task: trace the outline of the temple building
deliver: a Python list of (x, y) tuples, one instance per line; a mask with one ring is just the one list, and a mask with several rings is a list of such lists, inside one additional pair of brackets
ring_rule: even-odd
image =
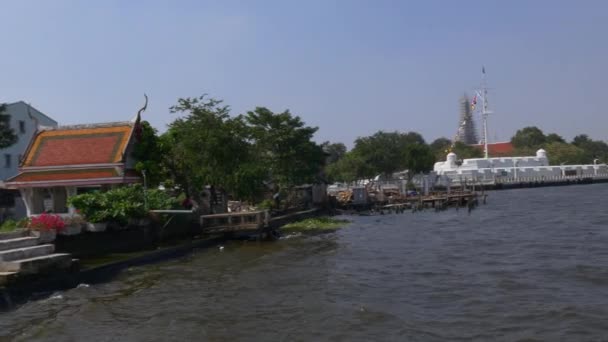
[(454, 141), (458, 141), (468, 145), (477, 144), (479, 143), (477, 133), (473, 116), (473, 110), (472, 104), (469, 100), (466, 94), (461, 98), (460, 105), (460, 113), (458, 130)]
[(135, 162), (131, 155), (135, 143), (134, 134), (138, 126), (138, 120), (133, 122), (122, 122), (82, 125), (51, 127), (43, 128), (35, 134), (26, 151), (19, 168), (19, 174), (5, 181), (5, 186), (10, 189), (18, 189), (25, 204), (28, 216), (49, 212), (74, 215), (74, 209), (68, 207), (67, 200), (70, 196), (97, 189), (103, 190), (123, 184), (140, 182), (140, 178), (134, 169)]

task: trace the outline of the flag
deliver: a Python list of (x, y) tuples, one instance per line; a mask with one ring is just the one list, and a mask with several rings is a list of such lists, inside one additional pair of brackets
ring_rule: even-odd
[(475, 95), (472, 100), (471, 105), (471, 110), (474, 110), (476, 106), (477, 102), (477, 95)]

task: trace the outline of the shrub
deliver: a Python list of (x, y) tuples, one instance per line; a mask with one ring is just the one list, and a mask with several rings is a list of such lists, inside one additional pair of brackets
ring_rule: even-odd
[(18, 225), (18, 222), (14, 220), (10, 219), (6, 219), (0, 226), (0, 232), (9, 232), (14, 230), (18, 228), (17, 223)]
[(149, 208), (145, 208), (144, 193), (142, 185), (133, 185), (131, 186), (122, 187), (103, 192), (91, 193), (79, 195), (72, 197), (68, 201), (70, 205), (78, 209), (87, 221), (94, 223), (99, 222), (116, 222), (122, 224), (126, 224), (129, 219), (138, 219), (147, 217), (149, 209), (171, 209), (178, 206), (177, 200), (160, 190), (153, 189), (146, 191), (146, 198)]

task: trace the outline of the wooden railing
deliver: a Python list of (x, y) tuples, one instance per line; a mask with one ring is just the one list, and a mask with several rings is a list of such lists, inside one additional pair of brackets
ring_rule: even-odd
[(268, 225), (270, 215), (268, 211), (255, 211), (253, 212), (242, 212), (228, 213), (204, 215), (200, 216), (200, 223), (205, 233), (224, 232), (254, 230), (258, 230)]

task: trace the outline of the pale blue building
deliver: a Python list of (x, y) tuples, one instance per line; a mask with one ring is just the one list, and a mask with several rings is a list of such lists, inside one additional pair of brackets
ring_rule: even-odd
[(9, 217), (17, 219), (26, 216), (26, 209), (18, 191), (4, 189), (4, 181), (12, 177), (17, 175), (21, 157), (24, 155), (38, 127), (57, 127), (58, 123), (48, 116), (33, 107), (22, 101), (6, 104), (6, 114), (10, 115), (10, 125), (17, 137), (16, 143), (9, 147), (0, 150), (0, 222)]
[(18, 138), (17, 142), (8, 148), (0, 149), (0, 180), (3, 181), (18, 174), (18, 168), (20, 159), (24, 154), (38, 126), (55, 127), (59, 124), (56, 121), (38, 110), (22, 101), (6, 104), (6, 114), (10, 115), (10, 126), (14, 131)]

